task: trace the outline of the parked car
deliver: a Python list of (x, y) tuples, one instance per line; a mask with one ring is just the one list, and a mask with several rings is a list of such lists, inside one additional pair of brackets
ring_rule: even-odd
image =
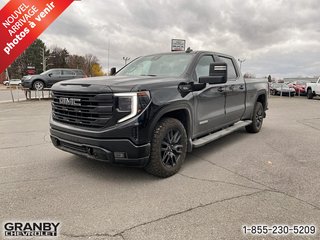
[(52, 143), (59, 149), (93, 159), (120, 165), (126, 165), (144, 167), (147, 172), (160, 177), (168, 177), (178, 172), (184, 162), (187, 152), (191, 152), (193, 148), (198, 148), (219, 138), (244, 127), (251, 133), (257, 133), (261, 129), (268, 105), (268, 84), (267, 79), (252, 79), (248, 81), (242, 77), (236, 60), (232, 57), (221, 53), (201, 51), (191, 52), (189, 48), (186, 52), (156, 54), (138, 58), (127, 65), (111, 77), (99, 77), (91, 79), (82, 79), (60, 82), (53, 86), (52, 116), (50, 122), (50, 130)]
[(307, 97), (308, 99), (312, 99), (315, 96), (320, 96), (320, 76), (319, 79), (314, 83), (310, 82), (312, 83), (307, 83), (306, 87), (307, 91)]
[(78, 69), (59, 69), (55, 68), (57, 69), (51, 69), (42, 73), (39, 75), (32, 75), (24, 76), (22, 79), (22, 87), (37, 90), (41, 90), (45, 88), (51, 88), (53, 84), (54, 84), (60, 81), (87, 77), (82, 70)]
[(273, 95), (278, 95), (295, 96), (296, 92), (294, 88), (287, 85), (288, 84), (280, 83), (272, 83), (270, 87), (270, 94)]
[(306, 93), (306, 87), (307, 83), (309, 83), (312, 81), (310, 80), (297, 80), (299, 81), (295, 81), (288, 84), (288, 86), (294, 88), (296, 92), (296, 95), (306, 95), (307, 91)]
[(10, 79), (9, 81), (7, 80), (2, 83), (6, 86), (12, 85), (16, 86), (20, 86), (21, 84), (21, 80), (19, 79)]

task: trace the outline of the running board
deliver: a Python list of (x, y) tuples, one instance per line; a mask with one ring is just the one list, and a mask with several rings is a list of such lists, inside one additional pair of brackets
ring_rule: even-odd
[(217, 132), (207, 135), (192, 142), (192, 146), (195, 148), (197, 148), (202, 146), (213, 141), (218, 139), (231, 133), (241, 128), (251, 124), (253, 122), (250, 120), (246, 120), (244, 121), (240, 121), (229, 127), (221, 130)]

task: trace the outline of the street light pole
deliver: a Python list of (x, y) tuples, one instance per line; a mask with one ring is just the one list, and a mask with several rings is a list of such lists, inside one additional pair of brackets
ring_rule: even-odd
[(240, 72), (241, 74), (242, 67), (242, 63), (246, 61), (246, 59), (241, 59), (239, 58), (238, 60), (240, 64)]
[(124, 62), (125, 60), (125, 65), (127, 65), (127, 63), (130, 59), (130, 57), (123, 57)]

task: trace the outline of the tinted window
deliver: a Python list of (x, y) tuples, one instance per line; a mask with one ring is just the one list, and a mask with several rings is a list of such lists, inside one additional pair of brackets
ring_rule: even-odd
[(227, 64), (228, 68), (228, 79), (236, 79), (237, 77), (236, 71), (232, 60), (231, 58), (227, 58), (225, 57), (219, 56), (221, 60), (225, 62)]
[(196, 67), (195, 72), (196, 70), (196, 76), (198, 80), (199, 78), (200, 77), (205, 76), (209, 76), (210, 66), (210, 64), (214, 63), (213, 57), (211, 56), (205, 56), (201, 57)]
[(77, 76), (78, 75), (83, 75), (85, 74), (81, 71), (83, 70), (75, 70)]
[(61, 71), (59, 70), (52, 70), (47, 73), (52, 75), (50, 76), (60, 76), (61, 75)]
[(72, 71), (70, 70), (69, 70), (64, 70), (62, 71), (64, 76), (65, 75), (72, 76), (76, 74)]

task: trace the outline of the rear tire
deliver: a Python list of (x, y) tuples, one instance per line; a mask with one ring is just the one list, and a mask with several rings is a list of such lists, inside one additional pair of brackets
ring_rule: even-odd
[(154, 131), (151, 144), (151, 150), (149, 162), (145, 168), (146, 171), (151, 174), (163, 178), (170, 177), (179, 171), (185, 159), (187, 150), (187, 136), (186, 131), (183, 125), (179, 120), (172, 118), (163, 118), (157, 125)]
[(252, 118), (252, 122), (250, 125), (246, 126), (246, 131), (250, 133), (257, 133), (261, 130), (263, 122), (264, 116), (264, 110), (263, 106), (260, 102), (256, 102), (254, 109)]
[(307, 98), (309, 99), (313, 99), (314, 96), (312, 90), (309, 88), (307, 91)]

